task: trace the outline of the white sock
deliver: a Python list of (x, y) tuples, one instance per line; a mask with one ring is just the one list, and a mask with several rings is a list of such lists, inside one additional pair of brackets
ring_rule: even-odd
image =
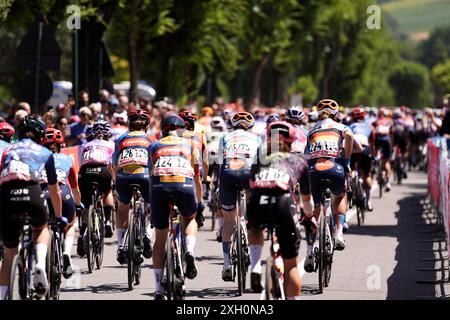
[(3, 300), (5, 300), (8, 292), (9, 288), (8, 286), (0, 286), (0, 301)]
[(117, 233), (118, 247), (120, 248), (124, 246), (124, 238), (126, 231), (126, 229), (118, 228), (117, 229)]
[(217, 220), (217, 229), (220, 230), (223, 226), (223, 217), (218, 217)]
[(36, 253), (36, 257), (37, 259), (36, 266), (45, 271), (46, 265), (46, 259), (48, 246), (46, 244), (42, 243), (38, 243), (35, 245)]
[(186, 238), (186, 251), (192, 253), (190, 254), (194, 255), (194, 249), (196, 241), (196, 236), (191, 235), (187, 235)]
[(63, 254), (65, 254), (69, 256), (69, 257), (71, 256), (71, 252), (74, 241), (74, 237), (70, 236), (72, 237), (66, 237), (65, 241), (64, 242), (64, 250)]
[(261, 273), (261, 262), (262, 246), (260, 245), (249, 245), (250, 256), (251, 268), (251, 272), (260, 273)]
[(148, 221), (147, 224), (146, 229), (146, 233), (150, 238), (151, 240), (153, 237), (154, 230), (155, 229), (151, 228), (151, 225)]
[(162, 268), (160, 269), (154, 269), (153, 272), (154, 270), (155, 287), (155, 291), (157, 292), (161, 292), (161, 283), (163, 275), (163, 270)]
[(286, 297), (287, 300), (300, 300), (300, 296), (295, 296), (293, 297)]

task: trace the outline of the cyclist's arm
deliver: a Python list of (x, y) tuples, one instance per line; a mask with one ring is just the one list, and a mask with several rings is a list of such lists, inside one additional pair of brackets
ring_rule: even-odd
[(62, 201), (61, 194), (59, 186), (57, 182), (57, 175), (55, 167), (54, 159), (53, 154), (51, 154), (45, 165), (45, 169), (47, 174), (48, 182), (48, 189), (50, 194), (51, 200), (54, 210), (55, 216), (58, 218), (62, 216)]
[(313, 201), (311, 194), (310, 186), (309, 171), (307, 164), (305, 164), (302, 169), (300, 176), (300, 178), (298, 182), (300, 186), (300, 191), (303, 207), (306, 217), (312, 217), (313, 213), (314, 204)]
[(78, 176), (73, 166), (70, 169), (68, 178), (69, 184), (71, 188), (72, 193), (74, 197), (75, 203), (76, 205), (80, 205), (81, 201), (81, 194), (79, 189), (78, 180)]
[(344, 145), (344, 154), (346, 160), (350, 159), (353, 149), (353, 135), (351, 130), (349, 129), (344, 131), (345, 142)]

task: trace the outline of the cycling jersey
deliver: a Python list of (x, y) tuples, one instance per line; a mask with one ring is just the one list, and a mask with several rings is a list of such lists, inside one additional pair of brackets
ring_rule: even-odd
[(375, 131), (376, 139), (383, 140), (390, 140), (390, 136), (392, 127), (392, 123), (391, 119), (385, 118), (380, 118), (375, 121), (374, 125), (375, 127)]
[(297, 132), (297, 139), (292, 143), (291, 148), (291, 152), (302, 153), (304, 154), (307, 143), (307, 139), (308, 131), (301, 126), (294, 125), (296, 126), (294, 126)]
[(180, 137), (168, 136), (152, 143), (150, 147), (150, 164), (149, 164), (151, 179), (151, 199), (152, 223), (158, 229), (164, 229), (168, 227), (169, 207), (169, 201), (173, 201), (178, 208), (181, 216), (189, 216), (195, 213), (197, 209), (197, 203), (195, 190), (194, 177), (200, 175), (199, 166), (201, 162), (201, 156), (195, 143), (192, 139), (188, 139)]
[(102, 165), (107, 165), (111, 163), (112, 155), (114, 151), (114, 143), (109, 141), (95, 139), (83, 145), (80, 148), (79, 155), (80, 153), (80, 166), (88, 165), (90, 166), (97, 165), (101, 166)]
[(373, 132), (371, 124), (366, 122), (354, 122), (349, 126), (353, 133), (353, 138), (362, 146), (369, 146), (370, 142), (373, 138)]
[(128, 127), (123, 125), (115, 124), (111, 129), (112, 141), (116, 141), (117, 139), (128, 131)]
[(352, 130), (347, 126), (336, 122), (328, 118), (323, 120), (318, 121), (308, 134), (308, 140), (306, 149), (306, 153), (309, 159), (328, 158), (341, 158), (341, 150), (344, 139), (344, 133)]
[(2, 164), (0, 178), (0, 185), (6, 182), (19, 180), (37, 183), (45, 166), (48, 178), (48, 183), (52, 184), (56, 184), (57, 180), (53, 154), (46, 148), (34, 142), (30, 139), (24, 139), (10, 146), (10, 148), (6, 149), (2, 156)]
[(113, 164), (117, 170), (116, 191), (117, 191), (119, 200), (123, 203), (129, 203), (132, 195), (132, 190), (127, 186), (131, 183), (140, 185), (140, 190), (146, 202), (149, 202), (149, 160), (150, 162), (149, 151), (150, 145), (155, 141), (154, 137), (146, 133), (138, 131), (133, 132), (128, 132), (115, 141), (115, 150), (113, 156)]
[(207, 148), (208, 154), (209, 164), (219, 164), (219, 149), (220, 141), (225, 132), (217, 131), (212, 131), (207, 134)]
[[(53, 154), (56, 172), (57, 174), (57, 180), (59, 184), (69, 185), (73, 188), (78, 188), (78, 181), (77, 174), (73, 166), (73, 159), (68, 155), (60, 153), (55, 153), (57, 154)], [(41, 185), (43, 184), (47, 185), (48, 181), (47, 175), (45, 171), (42, 171), (39, 181)]]
[(260, 137), (252, 133), (239, 129), (223, 135), (219, 145), (219, 155), (223, 155), (223, 158), (221, 162), (224, 171), (250, 170), (253, 163), (255, 163), (259, 154), (259, 149), (262, 143)]

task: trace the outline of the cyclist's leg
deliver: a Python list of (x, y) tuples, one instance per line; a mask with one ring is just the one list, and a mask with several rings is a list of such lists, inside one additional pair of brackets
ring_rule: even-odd
[(337, 248), (341, 249), (345, 248), (345, 241), (343, 237), (343, 228), (345, 221), (345, 217), (347, 209), (347, 199), (345, 175), (344, 169), (339, 163), (335, 163), (335, 166), (325, 172), (328, 178), (331, 182), (330, 190), (335, 197), (332, 206), (334, 216), (334, 220), (336, 224), (336, 242)]
[[(152, 248), (153, 228), (151, 227), (150, 214), (150, 210), (146, 210), (143, 213), (143, 217), (145, 220), (145, 233), (143, 241), (144, 243), (144, 250), (143, 254), (146, 259), (150, 259), (152, 255)], [(148, 175), (136, 181), (138, 181), (140, 185), (140, 191), (145, 203), (145, 208), (148, 209), (150, 203), (149, 180)]]
[(126, 261), (126, 256), (124, 250), (124, 240), (125, 234), (128, 227), (129, 212), (130, 208), (130, 204), (132, 196), (131, 190), (127, 187), (130, 182), (128, 179), (121, 177), (117, 177), (116, 182), (116, 195), (118, 202), (118, 209), (116, 215), (116, 233), (118, 245), (117, 250), (117, 255), (116, 259), (120, 264), (124, 264)]
[(195, 259), (194, 250), (196, 241), (197, 229), (196, 215), (197, 207), (196, 195), (193, 184), (190, 190), (184, 187), (180, 187), (177, 191), (175, 198), (177, 199), (177, 203), (176, 203), (182, 217), (185, 237), (186, 251), (185, 255), (186, 267), (186, 277), (190, 279), (194, 279), (197, 274), (197, 270), (195, 266)]
[(371, 164), (370, 154), (371, 152), (370, 147), (366, 147), (364, 154), (360, 162), (359, 167), (361, 171), (363, 180), (363, 186), (365, 193), (368, 208), (371, 212), (373, 210), (372, 203), (372, 181), (371, 170), (372, 162)]
[(275, 214), (277, 222), (277, 235), (284, 264), (284, 275), (285, 279), (284, 286), (286, 297), (290, 300), (296, 299), (300, 296), (301, 286), (301, 279), (298, 270), (298, 254), (301, 239), (299, 231), (296, 227), (293, 217), (295, 214), (295, 206), (290, 194), (285, 194), (285, 195), (278, 197), (278, 208), (271, 214)]
[(250, 257), (251, 287), (256, 294), (262, 292), (263, 287), (261, 281), (261, 274), (262, 270), (261, 263), (261, 256), (264, 243), (263, 230), (260, 226), (266, 222), (267, 213), (266, 210), (267, 205), (260, 205), (261, 197), (263, 195), (257, 192), (253, 192), (249, 200), (247, 214), (249, 229), (248, 228), (249, 246)]
[(169, 225), (169, 213), (168, 202), (164, 200), (164, 196), (169, 192), (162, 187), (153, 187), (151, 193), (151, 201), (152, 223), (155, 228), (155, 240), (153, 246), (153, 266), (155, 286), (155, 296), (158, 294), (163, 295), (164, 290), (161, 285), (162, 281), (165, 260), (166, 258), (166, 245), (168, 237)]
[(96, 181), (100, 169), (96, 167), (83, 166), (80, 168), (79, 179), (79, 186), (81, 197), (81, 201), (85, 207), (82, 211), (81, 216), (81, 224), (79, 227), (79, 235), (77, 243), (77, 253), (80, 257), (84, 257), (85, 253), (85, 238), (87, 226), (88, 218), (88, 212), (89, 208), (92, 203), (93, 190), (92, 189), (91, 183)]
[(98, 181), (99, 185), (99, 189), (102, 194), (102, 200), (103, 210), (105, 218), (105, 238), (109, 238), (113, 236), (111, 221), (111, 216), (114, 210), (114, 198), (111, 187), (111, 182), (112, 178), (111, 173), (105, 165), (101, 170), (101, 174)]
[(387, 140), (383, 141), (383, 152), (382, 150), (383, 156), (384, 166), (386, 173), (386, 188), (389, 189), (391, 188), (390, 182), (391, 172), (391, 162), (390, 162), (392, 154), (392, 147), (391, 142), (390, 140)]
[[(74, 222), (75, 220), (75, 204), (73, 196), (69, 186), (65, 185), (60, 185), (60, 189), (62, 197), (62, 212), (63, 216), (67, 218), (69, 222), (65, 230), (65, 236), (63, 254), (63, 271), (66, 278), (70, 277), (74, 273), (71, 264), (71, 251), (73, 246), (75, 234)], [(48, 201), (49, 204), (52, 201)], [(50, 204), (49, 207), (50, 210)]]
[(2, 210), (0, 216), (0, 224), (2, 240), (4, 247), (5, 247), (4, 258), (1, 265), (0, 274), (0, 300), (6, 299), (10, 282), (10, 276), (13, 260), (18, 251), (19, 238), (20, 234), (20, 225), (17, 219), (13, 219), (14, 215), (18, 214), (15, 209), (17, 208), (17, 204), (11, 201), (11, 188), (3, 185), (1, 190), (2, 202)]

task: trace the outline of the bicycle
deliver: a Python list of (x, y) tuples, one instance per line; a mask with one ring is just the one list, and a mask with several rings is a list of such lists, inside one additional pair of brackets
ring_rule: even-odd
[(63, 253), (64, 231), (61, 223), (56, 221), (56, 220), (52, 214), (48, 224), (50, 233), (50, 238), (47, 255), (47, 272), (49, 283), (49, 289), (47, 293), (47, 300), (59, 300), (62, 279), (61, 277), (63, 273)]
[(284, 267), (281, 255), (280, 247), (276, 236), (275, 225), (268, 225), (267, 230), (269, 237), (271, 241), (270, 249), (270, 253), (266, 261), (265, 284), (265, 300), (285, 300), (284, 283)]
[(233, 281), (235, 281), (237, 276), (238, 286), (238, 294), (241, 296), (246, 288), (246, 276), (250, 261), (248, 249), (248, 237), (244, 214), (245, 210), (245, 192), (243, 188), (238, 188), (237, 194), (238, 198), (237, 209), (237, 217), (238, 221), (234, 230), (232, 237), (231, 259), (233, 267)]
[(125, 251), (128, 255), (127, 260), (128, 287), (130, 291), (133, 290), (133, 285), (140, 285), (141, 270), (141, 266), (144, 261), (143, 255), (144, 245), (143, 240), (145, 233), (145, 204), (140, 191), (140, 186), (137, 184), (130, 184), (129, 186), (132, 190), (132, 197), (128, 228), (125, 237)]
[(354, 171), (354, 175), (351, 180), (352, 182), (352, 188), (353, 192), (352, 194), (353, 198), (352, 202), (356, 205), (356, 213), (358, 226), (363, 225), (365, 220), (366, 200), (363, 187), (363, 181), (361, 173), (357, 165)]
[(105, 220), (101, 198), (101, 194), (98, 189), (98, 183), (93, 182), (91, 183), (93, 190), (92, 203), (89, 208), (88, 213), (87, 245), (87, 254), (88, 272), (92, 274), (94, 267), (94, 263), (98, 269), (100, 269), (102, 264), (104, 251)]
[(397, 182), (397, 184), (401, 184), (404, 176), (403, 163), (402, 155), (400, 149), (401, 148), (395, 148), (394, 153), (395, 153), (394, 164), (394, 171), (395, 173), (394, 177), (396, 178)]
[(316, 268), (316, 273), (318, 268), (319, 288), (319, 292), (323, 294), (323, 289), (329, 285), (331, 276), (331, 270), (333, 259), (334, 247), (335, 243), (334, 236), (334, 219), (332, 214), (331, 201), (331, 190), (330, 192), (331, 181), (327, 179), (321, 180), (322, 188), (321, 204), (323, 207), (323, 213), (320, 215), (318, 232), (319, 240), (319, 246), (314, 249)]
[(182, 221), (178, 210), (174, 204), (174, 201), (169, 201), (169, 208), (170, 212), (169, 219), (169, 237), (166, 246), (166, 254), (165, 273), (166, 275), (164, 285), (166, 289), (167, 297), (168, 300), (184, 300), (186, 294), (184, 270), (185, 266), (184, 256), (185, 252), (185, 244)]
[(8, 300), (31, 300), (35, 299), (39, 300), (43, 298), (36, 294), (32, 282), (34, 266), (36, 262), (36, 258), (35, 247), (33, 241), (33, 234), (30, 222), (31, 218), (28, 214), (22, 214), (18, 216), (20, 226), (19, 251), (15, 256), (13, 260), (10, 276), (10, 282), (8, 294)]
[(383, 192), (383, 188), (386, 182), (387, 182), (385, 168), (384, 170), (383, 162), (380, 157), (380, 149), (377, 156), (374, 160), (373, 164), (374, 168), (374, 173), (376, 177), (379, 188), (379, 197), (382, 198)]
[(211, 231), (214, 231), (217, 217), (219, 209), (219, 205), (218, 186), (218, 169), (214, 167), (212, 170), (212, 174), (211, 178), (212, 182), (212, 186), (210, 189), (210, 200), (208, 204), (209, 207), (211, 212)]

